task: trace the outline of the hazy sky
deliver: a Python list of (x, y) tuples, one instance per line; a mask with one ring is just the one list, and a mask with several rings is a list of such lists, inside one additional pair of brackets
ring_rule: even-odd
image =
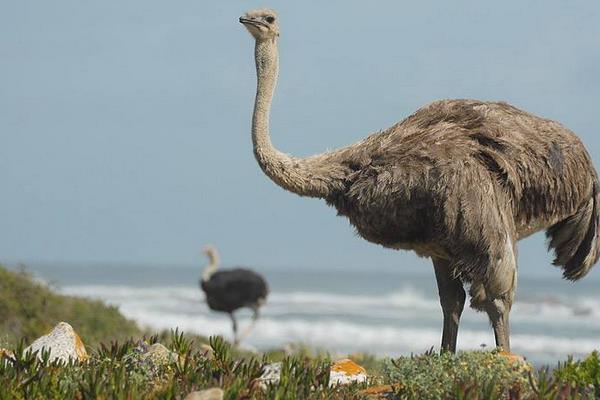
[[(414, 2), (380, 1), (368, 8), (363, 1), (319, 1), (255, 3), (246, 1), (56, 1), (2, 1), (0, 7), (0, 260), (7, 262), (80, 262), (187, 265), (200, 262), (201, 245), (214, 242), (222, 251), (225, 264), (282, 267), (388, 268), (428, 264), (411, 253), (388, 251), (357, 238), (347, 222), (321, 201), (301, 198), (282, 190), (264, 176), (253, 157), (249, 129), (255, 86), (253, 41), (236, 19), (248, 9), (266, 5), (279, 10), (281, 70), (272, 116), (273, 142), (282, 150), (297, 155), (307, 155), (354, 142), (373, 131), (390, 126), (423, 105), (439, 98), (472, 98), (507, 101), (536, 114), (560, 121), (580, 135), (598, 166), (600, 159), (598, 118), (600, 111), (600, 1), (428, 1)], [(521, 271), (551, 271), (540, 235), (520, 246)]]

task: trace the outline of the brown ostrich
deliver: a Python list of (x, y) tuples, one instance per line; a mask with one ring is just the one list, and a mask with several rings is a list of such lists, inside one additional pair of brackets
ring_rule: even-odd
[(400, 122), (345, 148), (305, 158), (292, 157), (274, 148), (270, 140), (269, 115), (278, 74), (278, 16), (273, 10), (255, 10), (239, 18), (254, 38), (257, 79), (257, 89), (252, 122), (252, 137), (255, 156), (264, 173), (281, 187), (298, 195), (321, 198), (347, 218), (364, 239), (388, 248), (410, 250), (432, 259), (444, 318), (441, 349), (455, 351), (458, 327), (466, 296), (462, 285), (470, 283), (471, 307), (487, 312), (493, 328), (497, 346), (509, 351), (509, 315), (517, 283), (516, 241), (544, 229), (556, 256), (554, 264), (562, 267), (564, 278), (574, 281), (586, 275), (599, 256), (599, 239), (598, 180), (589, 155), (576, 135), (559, 123), (530, 114), (506, 103), (471, 100), (443, 100), (427, 105)]

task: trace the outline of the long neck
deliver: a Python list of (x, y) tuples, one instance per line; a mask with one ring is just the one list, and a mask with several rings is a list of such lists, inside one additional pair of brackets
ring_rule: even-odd
[(320, 155), (307, 158), (297, 158), (281, 152), (274, 147), (271, 141), (269, 129), (269, 122), (271, 105), (277, 81), (279, 64), (276, 39), (271, 40), (256, 40), (255, 57), (257, 73), (257, 89), (252, 124), (252, 137), (255, 156), (262, 169), (276, 184), (289, 191), (304, 196), (326, 198), (333, 189), (334, 184), (333, 177), (336, 173), (336, 166), (327, 161), (327, 155)]
[(205, 268), (202, 274), (202, 281), (208, 281), (217, 269), (219, 264), (219, 257), (217, 252), (213, 249), (208, 249), (206, 253), (209, 260), (208, 264)]

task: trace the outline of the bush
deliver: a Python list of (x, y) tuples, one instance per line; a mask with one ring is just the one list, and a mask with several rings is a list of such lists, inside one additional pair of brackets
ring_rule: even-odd
[(139, 344), (131, 340), (100, 347), (86, 363), (69, 363), (49, 362), (46, 354), (41, 359), (30, 353), (22, 354), (23, 345), (15, 351), (15, 359), (6, 358), (0, 362), (0, 399), (32, 400), (43, 399), (92, 399), (99, 398), (122, 399), (146, 399), (150, 398), (179, 399), (191, 391), (214, 387), (224, 387), (226, 399), (361, 399), (360, 391), (365, 385), (352, 385), (336, 388), (329, 388), (329, 364), (304, 358), (288, 357), (283, 360), (280, 382), (261, 387), (256, 380), (261, 374), (262, 366), (267, 362), (266, 358), (235, 359), (228, 343), (219, 337), (210, 338), (210, 344), (214, 351), (213, 357), (206, 357), (202, 351), (197, 351), (195, 344), (180, 334), (174, 333), (169, 347), (178, 353), (179, 358), (163, 365), (148, 365), (138, 353)]
[(102, 341), (107, 341), (127, 338), (133, 336), (141, 336), (142, 332), (134, 322), (125, 318), (116, 307), (106, 305), (100, 301), (89, 300), (77, 297), (60, 295), (53, 292), (44, 284), (35, 281), (30, 274), (23, 270), (18, 272), (8, 271), (0, 265), (0, 347), (13, 346), (22, 338), (28, 343), (49, 332), (59, 321), (66, 321), (70, 323), (78, 334), (83, 338), (86, 345), (95, 345)]
[(553, 371), (555, 379), (567, 385), (571, 388), (581, 391), (593, 392), (600, 397), (600, 354), (595, 350), (582, 361), (574, 361), (571, 357), (564, 363), (559, 363), (559, 366)]
[(514, 397), (525, 398), (533, 394), (528, 378), (530, 365), (511, 360), (495, 351), (490, 352), (478, 351), (453, 354), (447, 352), (440, 354), (431, 351), (422, 355), (400, 358), (386, 361), (383, 368), (384, 381), (394, 385), (396, 397), (410, 399), (448, 399), (452, 398), (487, 399), (494, 399), (505, 398), (509, 394)]
[(282, 362), (280, 382), (260, 385), (257, 381), (265, 364), (274, 361), (265, 356), (240, 356), (220, 337), (210, 338), (210, 345), (215, 352), (208, 356), (200, 344), (175, 331), (171, 336), (167, 346), (178, 355), (163, 361), (153, 361), (145, 356), (144, 349), (156, 342), (158, 336), (139, 341), (129, 340), (101, 345), (91, 352), (91, 358), (85, 363), (48, 362), (48, 353), (42, 355), (41, 359), (30, 353), (23, 354), (23, 342), (15, 350), (15, 358), (0, 355), (0, 399), (85, 399), (89, 398), (118, 399), (182, 399), (188, 392), (215, 387), (223, 388), (226, 399), (371, 399), (363, 389), (381, 379), (394, 389), (386, 394), (388, 399), (459, 399), (463, 400), (526, 399), (546, 400), (555, 399), (595, 399), (594, 389), (589, 382), (597, 382), (598, 353), (594, 353), (581, 362), (569, 361), (553, 371), (543, 370), (538, 373), (529, 373), (527, 364), (517, 364), (497, 352), (466, 352), (456, 355), (427, 353), (423, 355), (384, 361), (378, 369), (384, 371), (383, 377), (374, 377), (369, 384), (356, 384), (333, 388), (329, 386), (329, 362), (323, 359), (313, 359), (299, 355), (285, 357)]

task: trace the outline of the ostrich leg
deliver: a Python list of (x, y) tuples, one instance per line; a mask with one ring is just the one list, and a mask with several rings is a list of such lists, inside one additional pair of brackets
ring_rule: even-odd
[(486, 301), (486, 311), (490, 319), (494, 332), (496, 344), (497, 347), (505, 351), (510, 352), (510, 344), (509, 337), (510, 333), (509, 324), (509, 314), (512, 302), (510, 298), (512, 296), (505, 296), (492, 300)]
[(230, 312), (229, 314), (232, 322), (232, 326), (234, 338), (234, 342), (233, 343), (236, 347), (239, 342), (237, 331), (238, 330), (237, 323), (236, 319), (233, 312)]
[(465, 301), (466, 295), (462, 283), (459, 279), (452, 277), (450, 265), (449, 261), (436, 258), (433, 258), (433, 262), (435, 273), (443, 315), (443, 329), (441, 350), (455, 352), (459, 324)]
[(258, 318), (259, 318), (259, 308), (257, 307), (252, 307), (253, 313), (251, 320), (251, 321), (247, 327), (240, 336), (239, 339), (240, 341), (246, 338), (250, 333), (254, 327)]
[(507, 237), (502, 256), (498, 258), (499, 262), (492, 267), (484, 284), (486, 295), (486, 299), (484, 303), (484, 308), (488, 315), (494, 331), (496, 346), (505, 351), (510, 352), (510, 345), (509, 336), (510, 332), (509, 321), (509, 315), (512, 305), (517, 284), (516, 246), (514, 242), (509, 239), (515, 236), (507, 234)]

